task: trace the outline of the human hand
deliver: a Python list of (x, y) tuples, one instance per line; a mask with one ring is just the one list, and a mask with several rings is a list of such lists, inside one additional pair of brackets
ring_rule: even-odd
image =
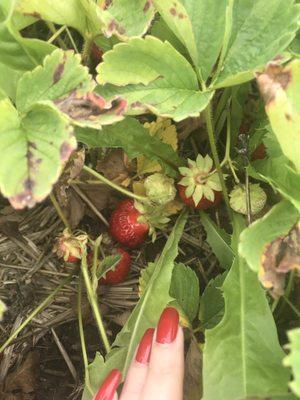
[(156, 330), (152, 329), (148, 329), (141, 340), (133, 360), (127, 374), (121, 395), (119, 398), (116, 391), (121, 380), (121, 374), (119, 370), (115, 369), (110, 372), (99, 389), (93, 400), (127, 400), (182, 400), (183, 396), (184, 354), (184, 342), (183, 331), (179, 324), (179, 316), (176, 309), (169, 307), (163, 311)]

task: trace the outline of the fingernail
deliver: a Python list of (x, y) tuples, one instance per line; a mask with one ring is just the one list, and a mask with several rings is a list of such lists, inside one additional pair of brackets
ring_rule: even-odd
[(94, 398), (94, 400), (113, 400), (113, 399), (122, 377), (121, 372), (117, 369), (113, 369), (106, 378)]
[(175, 339), (177, 335), (179, 320), (179, 315), (176, 309), (171, 307), (167, 307), (161, 315), (157, 328), (156, 338), (156, 342), (162, 344), (168, 344), (172, 343)]
[(138, 347), (138, 348), (135, 359), (138, 362), (143, 364), (147, 364), (149, 362), (150, 358), (152, 343), (153, 337), (155, 330), (151, 328), (147, 330), (146, 331), (143, 336)]

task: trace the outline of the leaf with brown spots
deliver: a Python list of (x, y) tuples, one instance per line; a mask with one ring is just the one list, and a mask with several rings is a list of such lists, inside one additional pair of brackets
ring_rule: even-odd
[(97, 6), (96, 2), (87, 0), (66, 0), (53, 2), (53, 0), (19, 0), (16, 7), (19, 12), (26, 15), (39, 15), (39, 17), (47, 21), (51, 21), (57, 24), (70, 26), (76, 29), (84, 36), (95, 36), (99, 33), (100, 21), (97, 14)]
[(90, 92), (84, 95), (82, 95), (74, 91), (69, 95), (59, 100), (55, 101), (55, 105), (59, 108), (58, 109), (70, 117), (75, 124), (84, 127), (89, 127), (99, 129), (104, 125), (109, 125), (115, 122), (120, 121), (124, 118), (124, 114), (127, 104), (127, 102), (120, 97), (107, 101), (98, 94)]
[(121, 40), (127, 39), (133, 36), (141, 36), (146, 33), (154, 16), (155, 11), (151, 0), (113, 0), (106, 8), (106, 10), (101, 13), (100, 17), (104, 24), (103, 33), (108, 37), (114, 35), (118, 36)]
[(81, 65), (81, 57), (72, 51), (63, 51), (58, 49), (44, 59), (43, 65), (37, 67), (32, 71), (25, 73), (19, 81), (17, 91), (16, 104), (19, 111), (26, 112), (35, 104), (47, 101), (55, 101), (59, 99), (65, 98), (75, 92), (77, 97), (82, 96), (86, 93), (93, 90), (94, 84), (87, 68)]
[(0, 188), (2, 195), (8, 198), (12, 206), (17, 209), (21, 209), (25, 207), (32, 207), (37, 203), (42, 201), (50, 192), (61, 172), (63, 166), (77, 145), (72, 128), (66, 118), (53, 107), (42, 105), (36, 105), (26, 114), (22, 117), (8, 99), (0, 101), (0, 150), (1, 154), (0, 165)]
[(293, 162), (298, 172), (300, 172), (300, 81), (300, 60), (294, 60), (284, 67), (276, 64), (270, 64), (263, 73), (257, 74), (257, 81), (261, 92), (266, 104), (265, 108), (273, 130), (284, 154)]
[(239, 252), (246, 260), (250, 268), (259, 274), (259, 277), (264, 286), (270, 290), (275, 297), (283, 294), (286, 273), (293, 269), (300, 269), (300, 240), (299, 225), (300, 215), (297, 209), (290, 203), (286, 201), (282, 201), (271, 209), (264, 217), (256, 221), (242, 232), (239, 247)]

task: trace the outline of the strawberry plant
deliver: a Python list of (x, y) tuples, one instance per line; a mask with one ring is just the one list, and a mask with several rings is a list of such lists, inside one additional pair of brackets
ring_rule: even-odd
[[(92, 400), (109, 372), (118, 368), (124, 378), (140, 340), (146, 330), (156, 326), (162, 310), (167, 306), (176, 307), (186, 334), (186, 378), (185, 398), (190, 400), (295, 399), (300, 397), (299, 341), (300, 297), (300, 65), (299, 36), (300, 4), (295, 0), (52, 0), (2, 0), (0, 7), (0, 198), (0, 231), (19, 244), (22, 230), (12, 233), (1, 221), (9, 206), (22, 215), (25, 210), (52, 207), (60, 220), (59, 231), (53, 240), (56, 263), (61, 267), (65, 262), (77, 265), (67, 277), (8, 333), (0, 348), (0, 353), (12, 344), (18, 345), (17, 337), (66, 285), (73, 285), (77, 298), (79, 339), (83, 355), (82, 400)], [(83, 313), (86, 300), (101, 341), (91, 355)], [(123, 308), (126, 318), (118, 328), (109, 324), (116, 313), (108, 301), (110, 293), (115, 293), (117, 309)], [(0, 302), (0, 318), (10, 310), (9, 295)], [(127, 293), (139, 294), (134, 302), (125, 300), (119, 292), (125, 287)], [(78, 383), (76, 371), (64, 353), (69, 368)], [(37, 260), (32, 274), (39, 269)], [(28, 331), (20, 342), (28, 340)], [(36, 250), (29, 240), (31, 252)]]

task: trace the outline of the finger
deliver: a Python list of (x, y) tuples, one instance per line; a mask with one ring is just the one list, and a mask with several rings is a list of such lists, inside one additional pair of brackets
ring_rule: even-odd
[(140, 400), (142, 391), (146, 380), (152, 345), (155, 329), (148, 329), (141, 340), (136, 353), (134, 360), (133, 360), (129, 369), (127, 375), (122, 392), (120, 400)]
[(120, 371), (117, 369), (113, 369), (108, 375), (105, 379), (95, 396), (93, 400), (117, 400), (118, 398), (117, 393), (116, 391), (121, 381), (122, 376)]
[(156, 332), (156, 336), (152, 348), (148, 374), (141, 398), (143, 400), (182, 400), (183, 392), (184, 357), (184, 340), (183, 331), (179, 324), (179, 316), (177, 310), (170, 307), (165, 309), (161, 316)]

